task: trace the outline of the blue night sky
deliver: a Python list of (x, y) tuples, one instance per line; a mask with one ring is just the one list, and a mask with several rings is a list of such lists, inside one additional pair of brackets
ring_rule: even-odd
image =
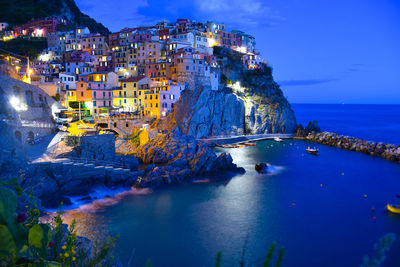
[(130, 0), (76, 0), (77, 4), (83, 12), (101, 22), (112, 31), (117, 31), (125, 27), (132, 27), (152, 24), (162, 19), (173, 21), (179, 18), (187, 18), (203, 22), (213, 20), (226, 23), (229, 30), (236, 29), (244, 30), (256, 37), (258, 48), (266, 60), (274, 69), (274, 77), (280, 84), (285, 94), (292, 103), (389, 103), (400, 104), (400, 1), (390, 0), (340, 0), (332, 1), (310, 0), (207, 0), (181, 0), (177, 1), (157, 0), (134, 1)]

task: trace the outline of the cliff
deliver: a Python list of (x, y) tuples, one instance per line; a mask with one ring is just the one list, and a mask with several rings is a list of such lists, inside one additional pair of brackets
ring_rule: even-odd
[(174, 117), (177, 125), (182, 132), (200, 138), (212, 136), (275, 133), (294, 133), (297, 125), (294, 113), (279, 86), (272, 78), (272, 69), (265, 65), (263, 70), (247, 70), (243, 67), (241, 59), (242, 54), (235, 51), (214, 47), (214, 51), (221, 69), (221, 85), (218, 91), (214, 91), (198, 82), (194, 87), (184, 91), (180, 100), (176, 103)]
[(5, 0), (0, 0), (0, 21), (5, 21), (11, 26), (21, 25), (29, 21), (29, 20), (44, 17), (55, 16), (67, 19), (69, 28), (87, 26), (91, 32), (98, 32), (104, 35), (108, 35), (109, 31), (105, 26), (97, 22), (86, 14), (83, 14), (77, 6), (74, 0), (11, 0), (13, 1)]

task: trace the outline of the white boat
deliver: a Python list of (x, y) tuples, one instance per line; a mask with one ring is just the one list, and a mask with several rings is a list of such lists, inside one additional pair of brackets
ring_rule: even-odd
[(306, 152), (310, 153), (308, 154), (318, 155), (319, 150), (316, 148), (312, 148), (308, 147), (306, 150)]
[(277, 142), (283, 142), (283, 140), (281, 138), (277, 137), (276, 137), (273, 139)]

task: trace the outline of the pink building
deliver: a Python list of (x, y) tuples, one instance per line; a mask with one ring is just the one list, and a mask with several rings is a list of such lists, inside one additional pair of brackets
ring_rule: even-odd
[(104, 113), (108, 113), (109, 109), (112, 108), (112, 102), (113, 92), (112, 88), (107, 88), (107, 84), (103, 82), (96, 82), (90, 81), (88, 82), (88, 86), (92, 91), (92, 97), (93, 111), (92, 113), (94, 116), (99, 115)]
[(170, 82), (168, 87), (165, 87), (169, 89), (170, 90), (161, 90), (159, 91), (160, 99), (160, 113), (161, 117), (168, 115), (173, 109), (174, 107), (174, 103), (180, 99), (181, 93), (185, 88), (184, 84), (182, 84)]

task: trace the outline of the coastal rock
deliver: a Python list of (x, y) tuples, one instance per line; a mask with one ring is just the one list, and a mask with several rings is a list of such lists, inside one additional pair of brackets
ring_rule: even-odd
[(312, 121), (310, 121), (307, 126), (306, 126), (304, 130), (305, 130), (306, 134), (308, 134), (312, 132), (319, 133), (321, 132), (321, 129), (319, 125), (318, 121), (314, 120)]
[(139, 163), (138, 159), (131, 155), (116, 155), (113, 160), (121, 164), (132, 171), (137, 171), (139, 167)]
[(353, 151), (360, 152), (372, 155), (380, 156), (392, 161), (400, 162), (400, 145), (395, 146), (391, 144), (386, 144), (379, 142), (366, 141), (361, 139), (347, 136), (343, 136), (336, 133), (327, 132), (317, 133), (313, 131), (304, 138), (307, 140), (339, 148), (346, 149)]
[(156, 167), (155, 164), (149, 164), (147, 167), (146, 165), (145, 172), (150, 172), (151, 171)]
[(258, 173), (263, 174), (267, 172), (268, 170), (268, 164), (263, 162), (259, 163), (256, 163), (256, 166), (255, 164), (254, 168)]
[(180, 100), (175, 105), (174, 119), (182, 132), (187, 135), (192, 135), (198, 138), (202, 138), (210, 136), (231, 135), (243, 135), (245, 132), (245, 109), (243, 101), (239, 99), (234, 95), (228, 92), (222, 91), (214, 91), (209, 87), (199, 85), (193, 90), (185, 90), (182, 95)]
[(296, 137), (300, 138), (304, 138), (308, 135), (307, 134), (303, 126), (301, 125), (303, 124), (299, 124), (296, 129), (295, 136)]
[(211, 90), (211, 87), (200, 82), (196, 83), (183, 92), (180, 99), (175, 105), (175, 110), (173, 120), (183, 133), (198, 138), (204, 138), (212, 136), (224, 136), (250, 134), (281, 133), (294, 133), (297, 124), (294, 113), (278, 84), (273, 80), (271, 68), (265, 65), (265, 70), (256, 70), (250, 71), (244, 69), (241, 59), (242, 54), (237, 52), (213, 48), (219, 60), (218, 62), (221, 67), (221, 77), (225, 77), (219, 90)]
[[(179, 135), (174, 132), (164, 135), (160, 135), (141, 147), (137, 147), (133, 152), (144, 164), (150, 164), (146, 169), (147, 176), (146, 181), (147, 185), (154, 185), (175, 183), (201, 176), (217, 175), (221, 175), (225, 172), (243, 172), (243, 168), (238, 168), (233, 162), (232, 157), (226, 153), (221, 153), (218, 157), (209, 146), (191, 136)], [(155, 164), (159, 165), (156, 168)]]
[(295, 133), (295, 137), (300, 138), (304, 138), (309, 135), (311, 134), (320, 133), (321, 131), (318, 121), (314, 120), (312, 122), (311, 120), (305, 128), (302, 125), (302, 124), (297, 125), (297, 127)]

